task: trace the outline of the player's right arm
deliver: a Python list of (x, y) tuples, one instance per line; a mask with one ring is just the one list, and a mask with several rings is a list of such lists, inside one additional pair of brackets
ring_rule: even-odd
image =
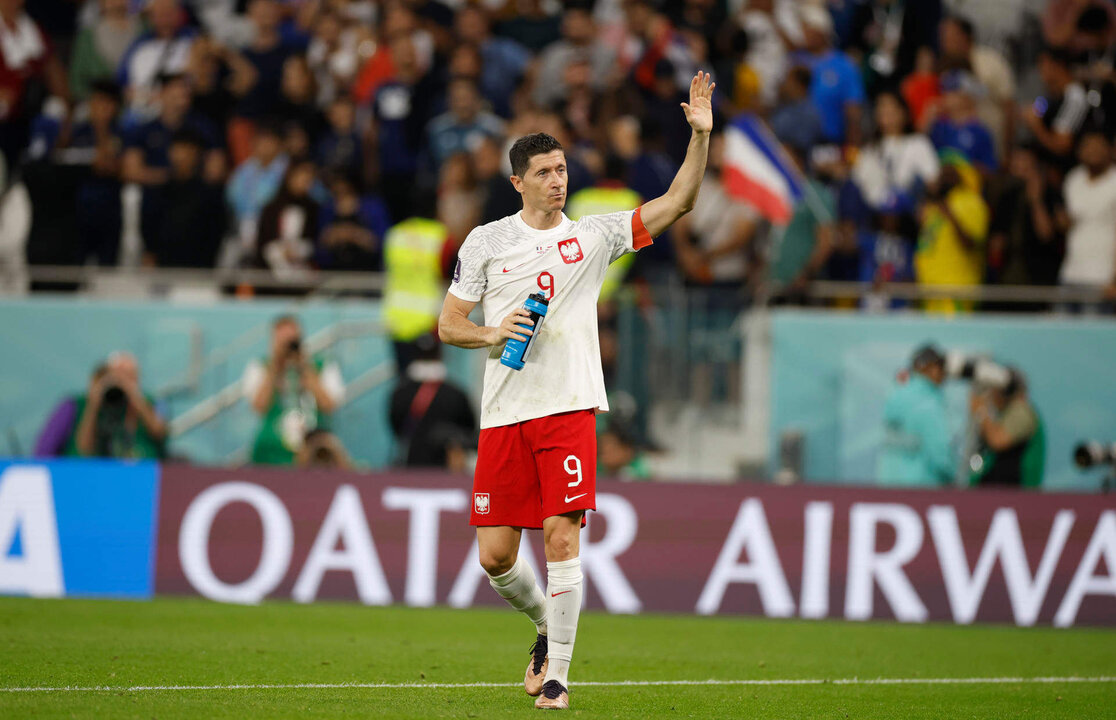
[(469, 349), (498, 345), (508, 339), (527, 340), (527, 336), (532, 335), (530, 314), (525, 308), (519, 308), (504, 318), (500, 325), (496, 327), (478, 325), (469, 319), (469, 315), (477, 302), (464, 300), (449, 292), (446, 296), (439, 319), (438, 330), (441, 341), (448, 344)]

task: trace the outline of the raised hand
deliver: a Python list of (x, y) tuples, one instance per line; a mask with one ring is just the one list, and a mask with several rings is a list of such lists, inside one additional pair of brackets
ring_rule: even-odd
[(710, 133), (713, 124), (711, 99), (715, 84), (710, 82), (711, 74), (699, 71), (691, 81), (688, 103), (684, 102), (680, 104), (685, 113), (687, 121), (694, 131), (701, 133)]

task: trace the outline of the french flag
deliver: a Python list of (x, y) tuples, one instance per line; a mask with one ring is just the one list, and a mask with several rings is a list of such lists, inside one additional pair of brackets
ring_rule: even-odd
[(724, 130), (723, 184), (729, 195), (752, 204), (765, 218), (776, 224), (789, 223), (797, 202), (803, 198), (804, 180), (796, 167), (783, 151), (778, 141), (762, 120), (750, 113), (744, 113), (733, 119)]

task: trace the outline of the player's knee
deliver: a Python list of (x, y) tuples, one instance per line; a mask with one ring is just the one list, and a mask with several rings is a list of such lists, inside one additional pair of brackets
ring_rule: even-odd
[(489, 576), (496, 576), (501, 575), (509, 571), (514, 566), (516, 559), (516, 554), (502, 549), (491, 549), (481, 548), (479, 554), (480, 563), (482, 567)]
[(576, 535), (568, 533), (561, 533), (555, 532), (548, 537), (546, 541), (546, 556), (548, 560), (552, 562), (568, 560), (572, 559), (578, 555), (578, 544), (576, 541)]

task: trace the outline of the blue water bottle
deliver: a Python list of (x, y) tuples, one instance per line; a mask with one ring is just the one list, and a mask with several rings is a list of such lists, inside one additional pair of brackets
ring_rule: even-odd
[(525, 341), (512, 338), (508, 339), (500, 359), (501, 364), (518, 371), (524, 367), (533, 341), (537, 338), (548, 309), (548, 301), (542, 293), (536, 293), (529, 296), (526, 300), (523, 307), (530, 313), (530, 318), (535, 324), (530, 328), (533, 333)]

